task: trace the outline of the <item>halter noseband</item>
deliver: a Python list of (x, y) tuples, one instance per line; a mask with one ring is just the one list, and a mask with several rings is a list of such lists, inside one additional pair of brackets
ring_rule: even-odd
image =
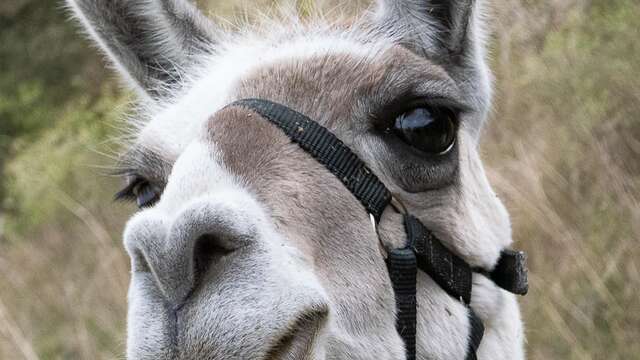
[(474, 272), (485, 275), (501, 288), (515, 294), (524, 295), (528, 292), (526, 253), (507, 249), (503, 250), (496, 266), (491, 270), (473, 268), (449, 249), (415, 217), (411, 215), (369, 168), (346, 145), (327, 129), (304, 115), (283, 105), (262, 99), (244, 99), (232, 103), (227, 106), (239, 106), (255, 112), (281, 129), (294, 142), (311, 155), (337, 177), (363, 205), (370, 215), (375, 230), (385, 208), (389, 205), (404, 216), (404, 225), (408, 240), (403, 248), (385, 248), (387, 266), (396, 301), (397, 315), (396, 328), (405, 344), (406, 360), (414, 360), (416, 356), (416, 282), (418, 269), (424, 271), (447, 293), (464, 304), (469, 309), (470, 338), (466, 359), (471, 360), (476, 359), (476, 353), (484, 334), (484, 326), (471, 307), (472, 277)]

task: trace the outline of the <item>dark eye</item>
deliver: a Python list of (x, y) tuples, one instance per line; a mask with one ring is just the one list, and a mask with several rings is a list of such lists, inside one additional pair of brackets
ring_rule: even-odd
[(149, 207), (155, 204), (158, 200), (160, 196), (160, 190), (148, 181), (143, 178), (137, 176), (129, 178), (127, 186), (115, 196), (116, 200), (128, 200), (135, 201), (139, 208)]
[(132, 190), (133, 195), (136, 197), (136, 202), (138, 207), (142, 208), (146, 207), (151, 206), (158, 200), (159, 196), (159, 191), (152, 185), (145, 181), (137, 184)]
[(394, 126), (394, 132), (408, 144), (417, 149), (428, 154), (441, 155), (448, 153), (454, 147), (456, 136), (456, 124), (454, 112), (444, 107), (418, 107), (402, 114), (396, 118)]

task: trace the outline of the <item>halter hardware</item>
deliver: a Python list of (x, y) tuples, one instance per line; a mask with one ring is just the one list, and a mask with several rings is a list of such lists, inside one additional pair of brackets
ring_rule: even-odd
[[(379, 247), (382, 255), (385, 260), (387, 260), (389, 255), (389, 250), (382, 241), (379, 236), (377, 222), (373, 214), (369, 213), (370, 220), (375, 234), (378, 235), (379, 243)], [(396, 195), (392, 195), (391, 199), (389, 203), (396, 212), (404, 216), (408, 214), (407, 210), (403, 203), (400, 201)]]
[(473, 273), (483, 274), (504, 290), (523, 296), (528, 292), (526, 253), (507, 249), (503, 250), (496, 266), (491, 270), (472, 267), (448, 248), (418, 219), (410, 214), (405, 206), (347, 146), (326, 128), (302, 114), (283, 105), (262, 99), (244, 99), (232, 103), (227, 106), (238, 106), (255, 112), (281, 129), (294, 142), (311, 155), (337, 177), (361, 203), (369, 214), (374, 232), (378, 234), (377, 226), (384, 210), (389, 205), (403, 217), (407, 240), (405, 247), (388, 249), (380, 242), (381, 251), (385, 258), (396, 300), (397, 317), (396, 328), (404, 342), (407, 360), (416, 360), (416, 285), (418, 268), (428, 274), (445, 292), (465, 305), (469, 311), (470, 336), (466, 359), (474, 360), (484, 332), (484, 326), (471, 307), (472, 279)]

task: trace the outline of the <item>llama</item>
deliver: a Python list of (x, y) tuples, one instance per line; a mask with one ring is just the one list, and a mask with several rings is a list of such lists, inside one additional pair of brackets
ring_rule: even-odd
[[(127, 359), (407, 359), (404, 340), (396, 329), (396, 303), (383, 248), (402, 247), (407, 240), (402, 215), (387, 207), (374, 228), (361, 204), (336, 177), (257, 112), (229, 104), (245, 98), (268, 99), (308, 116), (337, 136), (445, 246), (474, 268), (493, 269), (512, 240), (509, 215), (487, 181), (478, 151), (481, 131), (491, 104), (491, 77), (485, 61), (482, 0), (383, 0), (355, 20), (330, 22), (324, 18), (274, 20), (228, 32), (204, 16), (187, 0), (68, 0), (68, 5), (123, 78), (139, 94), (141, 109), (132, 124), (135, 136), (118, 161), (127, 185), (117, 197), (136, 201), (140, 209), (126, 224), (123, 243), (131, 259), (131, 280), (128, 298)], [(467, 306), (448, 294), (423, 271), (417, 272), (417, 359), (467, 359), (472, 336)], [(485, 325), (484, 336), (476, 353), (478, 359), (524, 359), (524, 336), (517, 299), (480, 273), (474, 273), (470, 306)]]

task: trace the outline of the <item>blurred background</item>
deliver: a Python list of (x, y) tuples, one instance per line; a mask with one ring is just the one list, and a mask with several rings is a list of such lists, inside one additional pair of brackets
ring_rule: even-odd
[[(531, 292), (521, 302), (527, 328), (529, 359), (640, 359), (640, 20), (639, 0), (495, 0), (491, 18), (491, 64), (496, 77), (495, 105), (490, 125), (486, 129), (482, 152), (491, 180), (512, 214), (516, 247), (529, 251)], [(119, 238), (125, 220), (135, 209), (111, 201), (120, 182), (107, 174), (123, 115), (133, 97), (121, 88), (94, 48), (68, 19), (59, 2), (48, 0), (4, 0), (0, 2), (0, 359), (109, 359), (124, 358), (126, 299), (129, 265)], [(212, 15), (226, 16), (273, 6), (275, 1), (202, 0), (198, 3)], [(303, 14), (311, 1), (298, 1)], [(365, 6), (367, 1), (355, 1), (355, 8)]]

